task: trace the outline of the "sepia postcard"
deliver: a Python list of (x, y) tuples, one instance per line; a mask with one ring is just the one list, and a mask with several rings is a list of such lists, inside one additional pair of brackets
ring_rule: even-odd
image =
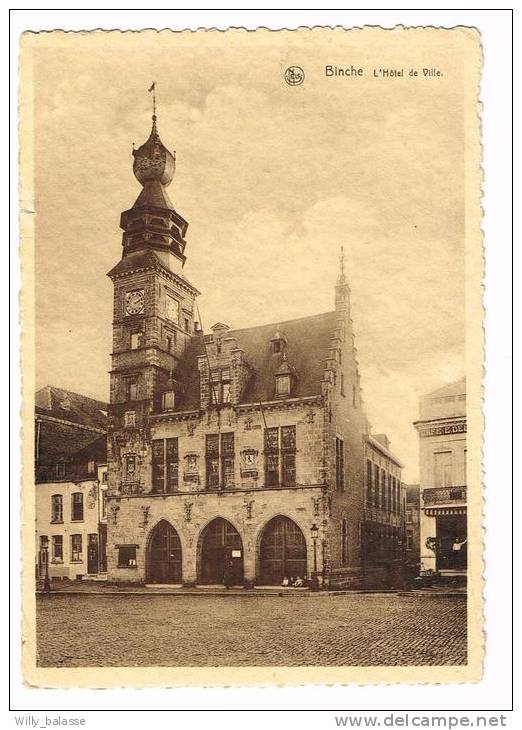
[(21, 38), (20, 111), (23, 410), (23, 659), (25, 683), (34, 687), (167, 687), (197, 685), (477, 682), (483, 663), (482, 390), (483, 347), (480, 108), (481, 40), (476, 28), (313, 28), (294, 30), (26, 32)]

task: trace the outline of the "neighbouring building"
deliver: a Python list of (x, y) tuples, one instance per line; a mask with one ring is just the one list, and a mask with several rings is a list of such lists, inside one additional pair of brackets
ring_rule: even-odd
[(406, 509), (405, 518), (406, 540), (406, 563), (408, 568), (408, 572), (411, 577), (415, 577), (419, 575), (420, 567), (420, 488), (418, 484), (413, 485), (406, 485)]
[(362, 542), (363, 564), (366, 584), (395, 583), (403, 578), (402, 574), (404, 565), (406, 544), (405, 529), (405, 487), (401, 481), (402, 463), (391, 453), (389, 440), (385, 433), (367, 437), (365, 446), (366, 475), (364, 516), (362, 526)]
[[(98, 577), (106, 575), (106, 502), (107, 478), (107, 404), (69, 391), (48, 386), (36, 392), (35, 454), (36, 574), (39, 579), (45, 576), (47, 559), (49, 577), (75, 579), (79, 577)], [(48, 549), (43, 548), (48, 542)]]
[[(334, 310), (299, 319), (234, 330), (220, 321), (203, 334), (196, 302), (199, 291), (184, 275), (187, 223), (175, 209), (166, 191), (174, 175), (175, 159), (159, 139), (155, 115), (149, 139), (134, 152), (134, 173), (143, 188), (132, 208), (121, 214), (122, 258), (109, 273), (114, 286), (113, 339), (108, 438), (107, 565), (109, 580), (193, 585), (219, 583), (280, 584), (284, 577), (313, 577), (338, 585), (362, 586), (367, 571), (373, 582), (379, 575), (387, 582), (396, 572), (404, 538), (404, 502), (399, 463), (382, 439), (371, 437), (363, 408), (350, 310), (350, 291), (343, 264), (336, 284)], [(372, 503), (366, 503), (366, 461), (372, 461)]]
[(420, 419), (414, 424), (420, 439), (420, 558), (422, 570), (436, 570), (442, 573), (466, 573), (467, 565), (466, 440), (466, 380), (462, 379), (429, 393), (420, 399)]

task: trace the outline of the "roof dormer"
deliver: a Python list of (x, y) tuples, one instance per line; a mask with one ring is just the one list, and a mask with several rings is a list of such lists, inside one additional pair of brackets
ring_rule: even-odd
[(279, 328), (273, 336), (270, 341), (271, 345), (271, 354), (277, 354), (285, 352), (287, 344), (287, 340), (285, 336), (280, 333)]
[(275, 395), (279, 398), (289, 397), (292, 393), (293, 387), (297, 379), (295, 370), (289, 363), (287, 359), (286, 350), (283, 353), (283, 360), (275, 373)]

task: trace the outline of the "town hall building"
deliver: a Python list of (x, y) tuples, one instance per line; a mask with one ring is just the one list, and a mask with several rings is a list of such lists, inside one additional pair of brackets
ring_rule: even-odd
[(350, 310), (350, 291), (343, 264), (336, 284), (332, 311), (302, 318), (236, 330), (219, 321), (204, 334), (196, 302), (200, 292), (185, 276), (187, 222), (175, 209), (167, 192), (175, 171), (175, 156), (161, 143), (154, 114), (151, 135), (134, 153), (133, 172), (143, 188), (133, 206), (121, 215), (122, 258), (109, 273), (114, 286), (113, 342), (108, 435), (107, 572), (109, 581), (191, 585), (222, 583), (225, 576), (232, 585), (276, 585), (298, 577), (307, 584), (355, 587), (396, 576), (404, 558), (404, 491), (400, 476), (401, 464), (391, 453), (387, 438), (372, 438), (363, 407)]

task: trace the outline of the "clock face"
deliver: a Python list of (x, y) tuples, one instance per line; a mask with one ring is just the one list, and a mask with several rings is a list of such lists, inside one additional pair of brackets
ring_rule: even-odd
[(178, 302), (173, 298), (167, 295), (166, 304), (166, 315), (168, 319), (174, 322), (178, 322), (179, 312)]
[(134, 290), (135, 291), (126, 292), (125, 297), (125, 313), (128, 315), (134, 315), (143, 313), (144, 309), (144, 289)]

